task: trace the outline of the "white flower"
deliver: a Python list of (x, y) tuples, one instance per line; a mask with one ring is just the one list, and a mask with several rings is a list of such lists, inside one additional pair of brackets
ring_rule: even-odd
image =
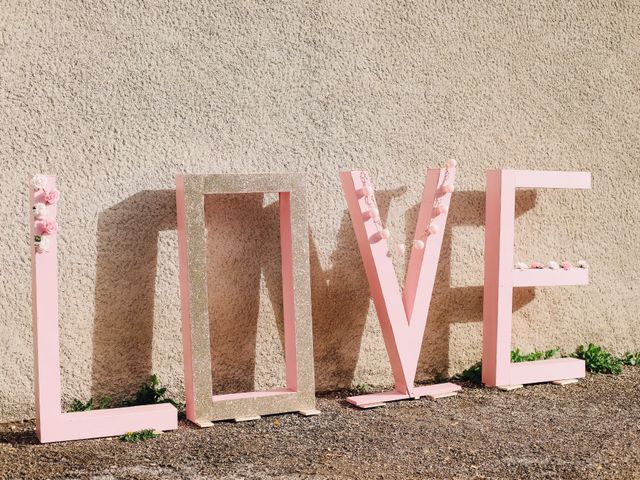
[(36, 241), (36, 251), (39, 253), (48, 252), (50, 247), (50, 239), (46, 236), (39, 236), (39, 237)]
[(520, 262), (516, 263), (515, 267), (520, 270), (525, 270), (529, 268), (527, 264), (523, 262)]
[(44, 203), (38, 202), (40, 203), (36, 203), (33, 207), (33, 211), (35, 219), (41, 219), (45, 218), (47, 211), (46, 205)]
[(548, 267), (553, 270), (557, 270), (560, 269), (560, 265), (556, 262), (555, 261), (551, 261), (548, 263)]
[(577, 262), (577, 266), (580, 268), (587, 269), (589, 268), (587, 261), (583, 260), (581, 260)]
[(37, 174), (32, 177), (31, 182), (30, 182), (32, 187), (36, 190), (43, 190), (46, 188), (48, 180), (46, 175), (41, 174)]

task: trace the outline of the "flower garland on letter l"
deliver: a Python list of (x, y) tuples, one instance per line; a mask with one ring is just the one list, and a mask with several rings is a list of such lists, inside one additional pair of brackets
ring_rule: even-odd
[(37, 200), (32, 209), (34, 225), (34, 246), (37, 253), (41, 253), (48, 252), (51, 246), (51, 236), (56, 234), (58, 230), (58, 225), (55, 219), (55, 209), (47, 208), (57, 204), (60, 198), (60, 192), (55, 188), (48, 189), (48, 179), (46, 175), (38, 174), (33, 176), (30, 182), (31, 186), (34, 190)]

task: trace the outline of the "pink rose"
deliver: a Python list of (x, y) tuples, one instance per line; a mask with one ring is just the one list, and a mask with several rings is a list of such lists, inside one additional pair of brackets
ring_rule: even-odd
[(57, 222), (53, 219), (44, 219), (46, 220), (39, 221), (35, 223), (37, 233), (41, 235), (49, 235), (54, 233), (58, 231), (58, 226)]
[(544, 265), (542, 263), (535, 261), (531, 263), (530, 268), (533, 269), (543, 269), (544, 267)]
[(60, 197), (60, 192), (56, 189), (52, 189), (54, 190), (46, 191), (44, 195), (44, 200), (46, 204), (51, 205), (55, 205), (58, 201)]
[(568, 270), (572, 268), (574, 266), (568, 261), (564, 261), (563, 263), (562, 261), (561, 267), (566, 270)]

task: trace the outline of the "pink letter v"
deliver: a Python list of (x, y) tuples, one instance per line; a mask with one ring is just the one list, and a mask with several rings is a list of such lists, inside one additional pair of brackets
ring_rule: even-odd
[[(428, 169), (416, 229), (414, 245), (411, 250), (404, 291), (402, 295), (391, 257), (388, 241), (382, 232), (380, 223), (375, 220), (377, 212), (371, 212), (372, 185), (368, 185), (366, 172), (357, 171), (341, 172), (342, 184), (370, 288), (376, 309), (391, 365), (395, 383), (395, 391), (347, 398), (352, 404), (365, 408), (379, 405), (384, 402), (424, 396), (440, 397), (451, 395), (462, 388), (450, 383), (415, 388), (414, 383), (434, 284), (451, 195), (445, 188), (445, 184), (452, 185), (455, 178), (455, 167), (445, 169)], [(424, 242), (424, 249), (415, 248), (416, 241)]]

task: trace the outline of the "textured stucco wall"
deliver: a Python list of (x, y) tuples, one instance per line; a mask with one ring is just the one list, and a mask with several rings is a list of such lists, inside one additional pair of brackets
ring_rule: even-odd
[[(316, 372), (319, 390), (358, 383), (390, 384), (390, 372), (338, 178), (340, 169), (367, 168), (375, 179), (384, 217), (394, 231), (412, 233), (424, 168), (455, 156), (460, 162), (458, 191), (454, 194), (419, 374), (424, 380), (436, 371), (456, 371), (480, 358), (481, 331), (484, 171), (492, 167), (592, 170), (594, 190), (525, 192), (518, 198), (518, 259), (587, 258), (592, 266), (591, 284), (583, 288), (526, 289), (515, 293), (514, 344), (526, 349), (560, 346), (568, 350), (585, 341), (597, 341), (617, 352), (640, 347), (638, 225), (640, 157), (640, 2), (522, 1), (497, 2), (247, 1), (132, 2), (128, 1), (50, 2), (0, 1), (0, 225), (0, 420), (33, 417), (29, 249), (26, 178), (36, 171), (58, 175), (62, 192), (60, 254), (61, 352), (65, 401), (108, 393), (125, 396), (153, 370), (178, 398), (182, 393), (174, 173), (299, 171), (308, 178)], [(261, 386), (281, 385), (277, 217), (273, 196), (208, 198), (209, 249), (211, 306), (221, 313), (214, 321), (214, 385), (220, 390)]]

